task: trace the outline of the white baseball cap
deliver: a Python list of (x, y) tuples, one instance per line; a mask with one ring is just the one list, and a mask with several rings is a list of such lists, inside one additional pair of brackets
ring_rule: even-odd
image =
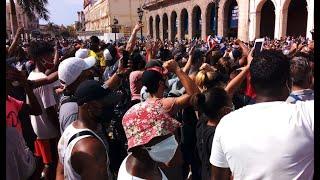
[(84, 59), (85, 58), (89, 57), (89, 50), (87, 49), (83, 49), (81, 48), (75, 52), (75, 57)]
[(96, 59), (93, 57), (89, 57), (84, 59), (75, 57), (71, 57), (61, 62), (58, 68), (58, 74), (59, 80), (64, 82), (63, 85), (66, 86), (67, 86), (73, 83), (80, 75), (83, 71), (88, 69), (94, 66), (96, 62)]
[(103, 55), (106, 61), (111, 61), (113, 58), (109, 50), (107, 49), (106, 48), (103, 52)]

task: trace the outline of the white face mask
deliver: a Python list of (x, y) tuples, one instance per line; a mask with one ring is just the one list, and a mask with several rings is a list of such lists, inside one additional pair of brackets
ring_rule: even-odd
[(175, 153), (178, 146), (178, 144), (174, 136), (174, 134), (166, 139), (155, 145), (150, 147), (144, 147), (148, 152), (148, 153), (153, 160), (158, 162), (167, 163), (172, 159)]

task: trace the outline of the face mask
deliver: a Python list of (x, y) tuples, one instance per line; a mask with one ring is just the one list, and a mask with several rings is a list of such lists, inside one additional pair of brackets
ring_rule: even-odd
[(175, 153), (178, 146), (178, 144), (176, 140), (175, 139), (174, 135), (173, 135), (168, 138), (153, 146), (149, 147), (144, 147), (148, 152), (148, 153), (153, 160), (157, 162), (168, 163), (173, 157)]

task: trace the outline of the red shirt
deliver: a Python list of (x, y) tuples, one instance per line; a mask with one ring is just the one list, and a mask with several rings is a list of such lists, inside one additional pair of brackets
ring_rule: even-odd
[(256, 94), (251, 84), (251, 76), (249, 72), (247, 75), (247, 79), (246, 77), (247, 81), (247, 84), (245, 92), (246, 95), (253, 99), (256, 97)]
[(22, 107), (24, 102), (22, 101), (20, 101), (8, 95), (7, 99), (6, 100), (6, 121), (7, 127), (14, 127), (16, 128), (18, 132), (22, 133), (22, 129), (18, 114)]

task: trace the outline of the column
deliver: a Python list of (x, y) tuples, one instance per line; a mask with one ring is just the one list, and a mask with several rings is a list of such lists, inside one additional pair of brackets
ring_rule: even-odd
[(153, 16), (153, 18), (154, 18), (152, 27), (153, 29), (153, 38), (155, 41), (157, 37), (156, 36), (156, 16)]
[(281, 22), (281, 16), (282, 16), (280, 8), (276, 7), (275, 8), (275, 23), (274, 38), (276, 39), (280, 39), (281, 35), (281, 29), (280, 31), (281, 24), (280, 26)]
[(172, 42), (171, 34), (173, 33), (172, 30), (172, 24), (171, 19), (172, 13), (167, 13), (168, 19), (168, 40), (170, 41), (171, 40)]
[(160, 19), (159, 28), (159, 38), (163, 41), (164, 40), (163, 37), (163, 14), (161, 14), (160, 16), (159, 14)]
[(189, 8), (188, 13), (188, 39), (192, 39), (193, 38), (192, 35), (194, 30), (193, 30), (192, 26), (194, 22), (193, 23), (192, 13), (192, 9), (190, 10)]
[(250, 5), (248, 1), (246, 0), (239, 0), (238, 9), (239, 7), (238, 16), (238, 38), (243, 41), (247, 41), (249, 38), (248, 39), (249, 32), (249, 28), (242, 28), (245, 27), (249, 27), (249, 5)]
[[(214, 12), (217, 13), (218, 13), (218, 20), (217, 18), (218, 24), (218, 30), (217, 34), (220, 36), (224, 36), (225, 34), (224, 22), (226, 21), (227, 17), (224, 16), (224, 9), (223, 9), (225, 1), (223, 0), (221, 0), (218, 6), (219, 8), (218, 7), (218, 12)], [(212, 9), (215, 11), (216, 9), (217, 8)]]
[(206, 9), (207, 8), (203, 7), (201, 9), (201, 22), (202, 20), (201, 27), (201, 36), (202, 40), (206, 41), (207, 31), (207, 22), (206, 13)]
[(254, 6), (254, 2), (252, 1), (250, 1), (250, 5), (249, 12), (250, 10), (249, 19), (249, 41), (253, 41), (254, 40), (256, 36), (255, 37), (256, 33), (256, 14)]
[(179, 39), (181, 39), (181, 10), (178, 10), (176, 11), (177, 15), (177, 23), (176, 21), (177, 25), (177, 36), (175, 36)]
[(280, 29), (280, 37), (282, 37), (286, 36), (287, 28), (288, 13), (288, 9), (282, 9), (280, 13), (281, 13)]
[(308, 11), (307, 25), (306, 36), (307, 38), (312, 39), (312, 34), (310, 32), (313, 28), (314, 30), (314, 7), (313, 3), (312, 3), (309, 1), (307, 9)]

